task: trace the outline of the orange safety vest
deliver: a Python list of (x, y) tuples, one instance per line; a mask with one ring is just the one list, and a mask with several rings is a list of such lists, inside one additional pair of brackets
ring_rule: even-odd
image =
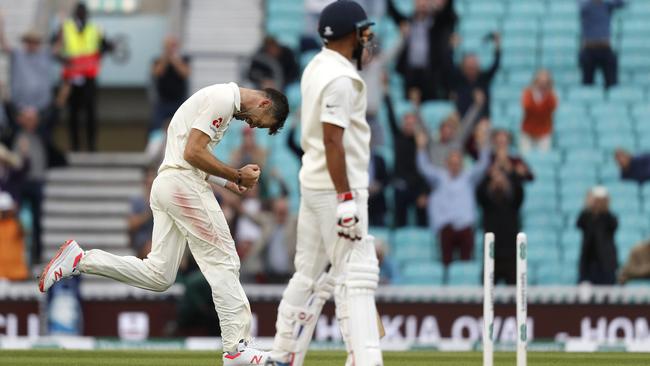
[(63, 79), (67, 80), (78, 77), (95, 78), (98, 74), (100, 70), (100, 56), (101, 34), (97, 26), (88, 22), (80, 32), (76, 24), (73, 20), (69, 19), (64, 22), (62, 31), (63, 35), (63, 42), (64, 54), (69, 60), (63, 68)]
[(22, 230), (18, 221), (15, 217), (8, 217), (4, 218), (0, 218), (0, 278), (5, 278), (11, 280), (23, 280), (28, 278), (28, 271), (25, 260), (24, 253), (24, 240)]

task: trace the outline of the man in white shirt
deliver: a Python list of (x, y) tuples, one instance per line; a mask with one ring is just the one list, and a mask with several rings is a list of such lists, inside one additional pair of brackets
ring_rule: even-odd
[[(279, 307), (274, 346), (267, 364), (301, 366), (323, 304), (334, 290), (337, 317), (348, 351), (347, 365), (364, 366), (379, 366), (383, 364), (379, 341), (374, 294), (377, 285), (379, 270), (372, 237), (367, 236), (368, 217), (367, 212), (370, 148), (370, 128), (365, 120), (367, 99), (365, 84), (357, 70), (361, 68), (364, 51), (372, 39), (371, 24), (362, 7), (351, 0), (339, 0), (325, 7), (320, 15), (319, 32), (326, 45), (305, 68), (301, 83), (302, 104), (301, 120), (302, 128), (301, 145), (304, 152), (300, 174), (301, 192), (295, 263), (296, 270), (285, 291)], [(326, 273), (326, 267), (331, 264), (330, 270)]]
[(39, 283), (40, 292), (45, 292), (56, 282), (64, 278), (82, 273), (100, 275), (134, 286), (154, 291), (164, 291), (173, 284), (187, 242), (199, 267), (212, 288), (213, 298), (220, 322), (224, 353), (223, 357), (224, 365), (261, 365), (267, 357), (265, 353), (246, 346), (250, 336), (251, 313), (248, 301), (239, 281), (239, 259), (225, 218), (208, 182), (212, 181), (239, 193), (256, 185), (261, 171), (257, 165), (247, 165), (239, 169), (228, 166), (217, 159), (211, 152), (223, 137), (233, 117), (244, 121), (252, 128), (267, 128), (272, 135), (282, 128), (288, 113), (287, 99), (283, 94), (273, 89), (253, 90), (239, 87), (234, 83), (212, 85), (198, 91), (182, 104), (175, 114), (168, 128), (165, 158), (153, 183), (150, 201), (154, 222), (151, 253), (143, 260), (131, 256), (121, 257), (99, 250), (83, 251), (74, 240), (66, 242), (44, 270)]

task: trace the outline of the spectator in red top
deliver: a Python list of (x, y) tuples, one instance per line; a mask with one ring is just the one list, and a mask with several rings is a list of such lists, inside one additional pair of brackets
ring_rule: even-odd
[(522, 96), (522, 104), (524, 111), (524, 115), (522, 127), (523, 132), (520, 139), (520, 149), (523, 154), (529, 153), (532, 149), (545, 152), (551, 149), (552, 126), (553, 122), (552, 117), (557, 105), (557, 98), (554, 91), (552, 78), (550, 74), (547, 70), (539, 70), (536, 75), (531, 86), (525, 89)]

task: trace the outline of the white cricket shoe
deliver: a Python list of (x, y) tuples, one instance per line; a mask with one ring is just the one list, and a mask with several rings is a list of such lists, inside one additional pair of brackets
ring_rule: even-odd
[(268, 352), (256, 349), (248, 346), (248, 343), (243, 341), (239, 341), (237, 353), (233, 354), (227, 353), (229, 352), (224, 352), (222, 357), (224, 366), (258, 365), (264, 365), (268, 357)]
[(54, 257), (50, 261), (44, 269), (39, 280), (39, 290), (44, 293), (48, 291), (53, 284), (61, 280), (80, 273), (77, 268), (80, 261), (84, 257), (84, 252), (75, 240), (67, 240), (61, 247)]

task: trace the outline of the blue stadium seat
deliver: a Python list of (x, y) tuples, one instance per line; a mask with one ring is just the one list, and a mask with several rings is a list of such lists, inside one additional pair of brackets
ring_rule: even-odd
[(570, 101), (597, 103), (604, 101), (604, 91), (602, 87), (596, 86), (575, 86), (571, 88), (570, 87), (568, 97)]
[[(624, 104), (620, 103), (620, 101), (615, 101), (611, 99), (611, 92), (610, 90), (609, 97), (609, 101), (592, 105), (590, 109), (593, 116), (596, 117), (606, 116), (611, 117), (620, 117), (629, 115), (629, 108)], [(611, 90), (615, 87), (613, 86)]]
[(614, 129), (605, 132), (608, 133), (597, 138), (597, 144), (601, 150), (608, 150), (612, 151), (619, 148), (625, 148), (633, 151), (636, 147), (636, 140), (633, 135), (631, 131), (627, 133), (621, 133), (615, 134), (616, 130)]
[(621, 176), (620, 169), (617, 165), (608, 163), (599, 167), (599, 174), (598, 176), (601, 182), (608, 183), (620, 181)]
[(563, 224), (564, 224), (562, 218), (558, 215), (552, 215), (547, 212), (540, 212), (536, 213), (529, 213), (523, 217), (524, 229), (525, 231), (534, 230), (556, 230), (562, 228)]
[(391, 230), (385, 227), (380, 227), (372, 226), (368, 228), (368, 233), (378, 239), (384, 242), (385, 244), (390, 245), (392, 241), (392, 234)]
[(583, 131), (573, 131), (557, 131), (555, 138), (555, 142), (556, 146), (560, 148), (565, 150), (569, 149), (584, 148), (591, 148), (595, 146), (595, 140), (593, 136), (590, 131), (585, 132)]
[(645, 71), (650, 70), (650, 55), (643, 53), (645, 54), (625, 54), (621, 55), (620, 60), (620, 69), (627, 71), (638, 71), (642, 70)]
[(554, 70), (574, 70), (577, 66), (577, 59), (575, 55), (569, 51), (564, 50), (550, 49), (552, 50), (542, 52), (541, 66), (547, 69)]
[(577, 19), (578, 11), (578, 7), (575, 2), (565, 1), (549, 1), (549, 13), (551, 13), (552, 17), (557, 17), (561, 19), (573, 20), (574, 22), (578, 23), (578, 17)]
[(571, 263), (563, 263), (558, 261), (556, 262), (547, 262), (541, 265), (536, 268), (536, 285), (573, 285), (577, 283), (577, 277), (578, 268), (577, 264)]
[(525, 18), (538, 17), (544, 15), (547, 11), (545, 4), (543, 2), (535, 1), (517, 1), (515, 2), (511, 2), (509, 7), (508, 12), (511, 17), (518, 17)]
[(578, 48), (578, 38), (570, 35), (549, 35), (542, 38), (542, 46), (543, 52), (562, 52), (571, 53), (575, 58)]
[(489, 17), (500, 18), (505, 13), (506, 9), (504, 3), (500, 2), (479, 2), (468, 2), (468, 12), (474, 16), (483, 17)]
[(638, 18), (636, 19), (627, 19), (622, 23), (622, 27), (623, 35), (626, 36), (631, 35), (646, 34), (650, 33), (650, 23), (645, 19)]
[(526, 162), (530, 164), (532, 167), (543, 166), (548, 166), (555, 167), (559, 165), (561, 161), (561, 155), (556, 151), (543, 152), (539, 152), (533, 151), (526, 155)]
[(441, 285), (443, 280), (444, 270), (442, 264), (436, 262), (421, 260), (412, 260), (404, 263), (401, 270), (401, 277), (400, 284), (423, 285)]
[(640, 214), (642, 210), (642, 205), (639, 199), (634, 200), (628, 199), (617, 199), (610, 195), (610, 209), (614, 212), (620, 215), (628, 213), (633, 214)]
[(502, 57), (502, 67), (510, 69), (529, 69), (537, 67), (537, 58), (535, 54), (530, 52), (512, 52), (508, 53), (504, 53)]
[(647, 39), (641, 36), (624, 36), (621, 41), (620, 52), (626, 54), (642, 55), (642, 54), (650, 52), (650, 44)]
[(522, 93), (522, 89), (514, 87), (501, 87), (497, 88), (493, 88), (490, 96), (492, 100), (497, 101), (503, 101), (509, 103), (513, 103), (513, 101), (519, 101), (521, 97)]
[(421, 104), (420, 113), (424, 123), (431, 132), (436, 131), (441, 122), (456, 110), (455, 106), (452, 102), (442, 101), (428, 101)]
[(538, 22), (536, 20), (526, 19), (506, 18), (503, 23), (503, 32), (506, 36), (515, 34), (528, 37), (536, 37), (540, 27)]
[(642, 240), (645, 238), (640, 231), (632, 230), (617, 230), (615, 237), (615, 241), (617, 248), (617, 255), (619, 264), (624, 263), (628, 258), (630, 250)]
[[(500, 23), (496, 18), (492, 17), (486, 17), (482, 15), (480, 16), (469, 16), (462, 19), (460, 25), (460, 30), (462, 38), (481, 38), (488, 33), (500, 30)], [(492, 6), (489, 3), (488, 6)]]
[(623, 231), (639, 231), (643, 233), (647, 233), (649, 226), (649, 221), (647, 215), (641, 215), (633, 213), (624, 213), (619, 216), (619, 229)]
[(479, 263), (470, 261), (455, 261), (450, 264), (448, 268), (448, 285), (479, 285), (481, 282), (481, 268)]
[(526, 195), (523, 205), (523, 210), (528, 213), (533, 212), (554, 212), (558, 209), (557, 201), (555, 196), (548, 197), (539, 195)]
[(437, 251), (436, 244), (430, 229), (423, 228), (408, 227), (394, 230), (392, 244), (392, 253), (398, 261), (413, 259), (421, 259), (434, 260), (434, 251)]
[(645, 100), (645, 94), (643, 88), (636, 86), (624, 86), (618, 85), (613, 87), (608, 90), (608, 100), (615, 102), (641, 102)]
[(510, 33), (506, 33), (502, 41), (502, 49), (505, 54), (508, 54), (514, 52), (530, 52), (535, 53), (538, 48), (537, 39), (536, 37), (524, 34), (520, 34), (514, 31)]
[[(588, 149), (575, 149), (566, 151), (566, 156), (565, 163), (588, 164), (600, 164), (604, 161), (603, 156), (601, 152)], [(570, 169), (574, 169), (576, 167), (571, 166)]]
[(624, 285), (627, 287), (646, 287), (650, 286), (650, 279), (634, 279), (627, 281)]
[(576, 18), (572, 18), (550, 16), (542, 22), (542, 33), (544, 37), (549, 36), (553, 37), (558, 36), (572, 36), (577, 37), (579, 30), (579, 23)]

